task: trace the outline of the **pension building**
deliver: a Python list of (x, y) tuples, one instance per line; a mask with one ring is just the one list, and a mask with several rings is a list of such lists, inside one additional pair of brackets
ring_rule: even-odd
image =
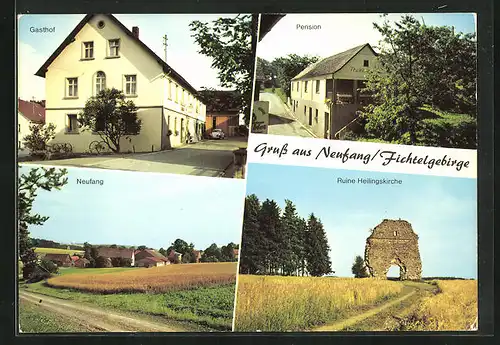
[(371, 46), (367, 43), (323, 59), (310, 65), (291, 80), (291, 107), (297, 119), (320, 138), (333, 139), (341, 139), (347, 128), (357, 125), (356, 120), (357, 116), (356, 112), (364, 105), (371, 101), (371, 96), (362, 91), (365, 86), (367, 78), (367, 71), (375, 66), (377, 54)]

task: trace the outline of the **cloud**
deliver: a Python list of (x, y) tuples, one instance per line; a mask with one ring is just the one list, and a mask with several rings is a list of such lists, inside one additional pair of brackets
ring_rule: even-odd
[(45, 99), (45, 79), (34, 75), (41, 65), (42, 66), (46, 59), (46, 58), (38, 53), (34, 47), (20, 41), (18, 43), (18, 97), (25, 100), (29, 100), (33, 98), (37, 100)]

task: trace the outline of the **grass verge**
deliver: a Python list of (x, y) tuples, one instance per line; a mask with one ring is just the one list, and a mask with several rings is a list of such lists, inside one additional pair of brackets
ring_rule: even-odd
[(159, 294), (145, 293), (121, 293), (105, 295), (88, 293), (70, 289), (55, 289), (47, 286), (42, 282), (31, 284), (20, 283), (20, 289), (49, 296), (86, 304), (91, 306), (144, 315), (148, 316), (159, 317), (181, 323), (185, 326), (192, 324), (190, 328), (194, 330), (207, 331), (231, 331), (233, 307), (235, 288), (234, 284), (223, 286), (216, 286), (182, 291), (174, 291)]

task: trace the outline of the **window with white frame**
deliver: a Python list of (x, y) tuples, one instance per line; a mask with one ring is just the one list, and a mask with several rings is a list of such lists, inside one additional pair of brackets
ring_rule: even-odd
[(77, 115), (75, 114), (68, 114), (67, 117), (67, 126), (66, 131), (69, 133), (78, 133), (78, 124)]
[(106, 76), (104, 72), (100, 71), (96, 73), (95, 82), (95, 93), (96, 95), (106, 88)]
[(319, 94), (320, 92), (320, 80), (316, 80), (316, 85), (315, 83), (316, 88), (315, 90), (316, 94)]
[(172, 100), (172, 82), (169, 78), (168, 83), (168, 99), (171, 100)]
[(66, 78), (66, 97), (74, 97), (74, 98), (78, 97), (78, 78)]
[(175, 102), (178, 103), (178, 86), (179, 85), (175, 84)]
[(182, 89), (181, 100), (181, 104), (184, 105), (185, 105), (185, 91), (186, 90)]
[(94, 42), (92, 41), (88, 41), (90, 42), (83, 42), (83, 59), (93, 59), (94, 57)]
[(137, 84), (136, 75), (125, 75), (124, 78), (124, 90), (125, 95), (136, 95), (137, 93)]
[(199, 113), (199, 101), (197, 100), (195, 100), (196, 106), (196, 113)]
[(111, 57), (117, 57), (119, 56), (120, 40), (118, 39), (112, 39), (108, 41), (109, 49), (108, 56)]
[(307, 93), (308, 85), (308, 81), (303, 82), (305, 83), (304, 86), (304, 92)]

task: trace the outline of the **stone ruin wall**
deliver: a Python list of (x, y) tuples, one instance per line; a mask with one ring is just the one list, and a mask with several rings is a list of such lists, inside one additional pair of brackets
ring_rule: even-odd
[(371, 276), (381, 278), (386, 278), (388, 270), (394, 264), (401, 268), (401, 279), (417, 280), (421, 279), (421, 275), (422, 267), (418, 244), (418, 237), (414, 232), (409, 222), (402, 220), (391, 220), (385, 219), (374, 229), (371, 235), (367, 238), (365, 252), (365, 263)]

